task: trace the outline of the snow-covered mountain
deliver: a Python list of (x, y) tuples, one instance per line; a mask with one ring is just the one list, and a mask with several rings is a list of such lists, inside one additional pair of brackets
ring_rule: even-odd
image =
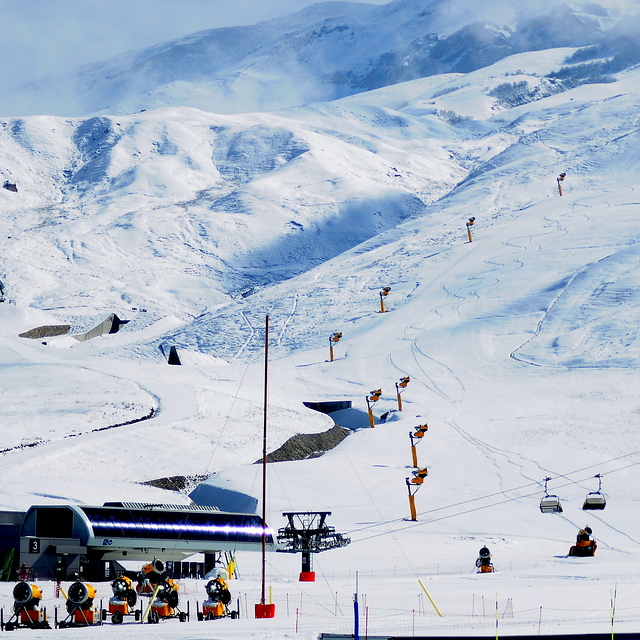
[(618, 71), (640, 61), (633, 36), (620, 39), (620, 30), (628, 32), (628, 18), (639, 10), (636, 3), (622, 1), (597, 3), (580, 0), (559, 3), (546, 0), (523, 3), (499, 0), (484, 4), (467, 0), (394, 0), (381, 6), (344, 2), (327, 2), (313, 5), (294, 15), (250, 26), (206, 30), (181, 39), (123, 55), (5, 92), (0, 109), (5, 115), (48, 114), (75, 116), (100, 113), (125, 114), (166, 106), (188, 106), (219, 113), (234, 113), (270, 110), (328, 100), (412, 79), (450, 72), (469, 72), (486, 66), (514, 53), (561, 47), (591, 47), (587, 58), (594, 60), (588, 69), (594, 73), (603, 57), (608, 59), (606, 69)]
[[(333, 526), (352, 537), (351, 545), (316, 559), (321, 582), (298, 585), (299, 558), (278, 554), (268, 561), (280, 619), (267, 631), (273, 639), (291, 637), (299, 622), (308, 639), (329, 628), (348, 632), (355, 570), (371, 610), (371, 628), (387, 634), (412, 626), (416, 632), (486, 630), (498, 619), (483, 608), (502, 597), (500, 624), (516, 632), (611, 630), (612, 589), (618, 589), (620, 625), (637, 630), (638, 540), (640, 309), (638, 300), (640, 71), (633, 62), (635, 21), (616, 22), (612, 2), (604, 9), (570, 6), (593, 36), (562, 47), (515, 52), (484, 66), (418, 78), (337, 99), (266, 113), (218, 114), (188, 107), (170, 107), (125, 115), (12, 117), (0, 121), (1, 213), (0, 276), (7, 301), (0, 303), (0, 422), (4, 425), (0, 459), (2, 507), (22, 509), (32, 504), (124, 500), (186, 502), (188, 496), (142, 483), (160, 478), (213, 476), (210, 484), (259, 497), (259, 470), (265, 315), (271, 316), (270, 450), (297, 433), (316, 433), (332, 427), (331, 418), (304, 408), (304, 401), (349, 400), (366, 428), (366, 400), (371, 389), (382, 388), (374, 429), (359, 428), (332, 451), (316, 459), (270, 464), (269, 522), (279, 527), (282, 510), (331, 510)], [(407, 477), (411, 477), (408, 431), (430, 424), (418, 454), (430, 473), (416, 497), (419, 521), (408, 524)], [(129, 322), (119, 332), (79, 343), (68, 334), (29, 339), (18, 334), (43, 325), (70, 325), (73, 334), (87, 330), (113, 312)], [(396, 29), (416, 4), (395, 2), (378, 9), (338, 5), (350, 21), (397, 13)], [(596, 559), (565, 558), (578, 528), (589, 522), (600, 545)], [(490, 2), (436, 30), (442, 41), (501, 5)], [(580, 505), (600, 473), (609, 502), (605, 511), (584, 513)], [(244, 620), (234, 629), (221, 622), (225, 637), (266, 638), (264, 622)], [(409, 605), (419, 592), (418, 578), (424, 579), (446, 617)], [(565, 504), (563, 514), (540, 514), (544, 477)], [(499, 572), (478, 576), (472, 564), (481, 545), (489, 543)], [(245, 579), (236, 586), (255, 598), (254, 559), (242, 557)], [(284, 618), (291, 594), (307, 616)], [(342, 331), (333, 363), (328, 361), (328, 337)], [(394, 383), (410, 375), (399, 412)], [(183, 366), (166, 364), (170, 346), (176, 347)], [(420, 5), (445, 14), (446, 2)], [(381, 314), (380, 291), (391, 286)], [(189, 637), (205, 637), (195, 621)], [(313, 10), (332, 20), (330, 6)], [(637, 4), (620, 2), (618, 16)], [(183, 637), (167, 625), (167, 637)]]

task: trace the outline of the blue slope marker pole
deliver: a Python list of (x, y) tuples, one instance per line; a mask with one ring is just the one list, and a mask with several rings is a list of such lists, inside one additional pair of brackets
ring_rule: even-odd
[(354, 640), (359, 640), (360, 636), (359, 635), (359, 615), (358, 592), (358, 574), (356, 571), (356, 591), (354, 595)]

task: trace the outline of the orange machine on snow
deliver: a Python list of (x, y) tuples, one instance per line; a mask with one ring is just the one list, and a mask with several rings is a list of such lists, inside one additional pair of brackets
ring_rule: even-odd
[(205, 588), (208, 598), (202, 605), (202, 610), (198, 615), (198, 620), (210, 620), (217, 619), (228, 616), (234, 619), (238, 617), (238, 612), (229, 610), (228, 606), (231, 601), (231, 594), (226, 580), (227, 576), (226, 572), (218, 570), (217, 575), (206, 584)]
[(13, 590), (14, 606), (14, 614), (5, 625), (4, 621), (1, 626), (2, 630), (10, 631), (20, 627), (27, 628), (51, 628), (47, 620), (47, 616), (46, 609), (40, 609), (40, 602), (42, 598), (42, 593), (40, 587), (22, 580), (16, 584)]
[(57, 624), (59, 628), (96, 625), (102, 623), (101, 611), (94, 605), (94, 601), (96, 594), (96, 588), (92, 585), (78, 580), (70, 585), (66, 598), (66, 606), (68, 614), (67, 618)]
[(109, 600), (108, 611), (111, 616), (111, 620), (113, 624), (121, 624), (125, 615), (134, 615), (136, 621), (140, 620), (140, 610), (134, 610), (137, 600), (137, 595), (132, 585), (132, 580), (126, 576), (122, 576), (115, 579), (111, 584), (113, 595)]

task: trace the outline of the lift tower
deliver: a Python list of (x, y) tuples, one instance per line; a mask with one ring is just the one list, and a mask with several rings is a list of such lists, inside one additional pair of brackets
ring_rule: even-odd
[(350, 539), (339, 533), (335, 533), (335, 528), (326, 525), (326, 519), (332, 512), (286, 512), (282, 515), (288, 518), (288, 525), (278, 530), (278, 543), (284, 546), (276, 551), (292, 553), (302, 553), (302, 569), (300, 575), (300, 581), (311, 582), (315, 581), (315, 573), (312, 568), (312, 558), (311, 554), (345, 546), (350, 543)]

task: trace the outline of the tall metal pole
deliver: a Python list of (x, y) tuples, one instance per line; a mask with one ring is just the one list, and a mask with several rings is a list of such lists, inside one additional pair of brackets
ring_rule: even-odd
[(266, 506), (267, 484), (267, 418), (268, 396), (268, 356), (269, 334), (269, 316), (267, 315), (265, 321), (265, 348), (264, 371), (264, 388), (263, 411), (263, 437), (262, 478), (262, 523), (263, 527), (262, 542), (262, 572), (261, 599), (260, 603), (264, 605), (266, 601), (266, 538), (267, 534), (266, 527)]
[(359, 614), (358, 591), (358, 573), (356, 570), (356, 591), (354, 595), (354, 635), (353, 633), (354, 640), (360, 640), (359, 627)]

